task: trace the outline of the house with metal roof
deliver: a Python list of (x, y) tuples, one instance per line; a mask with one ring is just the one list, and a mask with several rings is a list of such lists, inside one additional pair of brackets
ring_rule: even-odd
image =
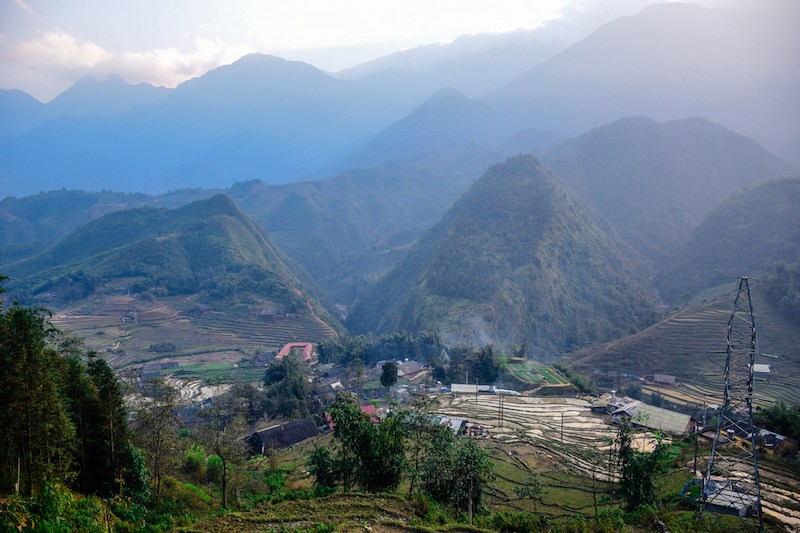
[(620, 423), (626, 418), (632, 425), (649, 429), (657, 430), (675, 435), (685, 435), (697, 430), (697, 421), (689, 415), (646, 404), (640, 401), (632, 401), (613, 411), (611, 419), (613, 423)]
[(676, 383), (676, 378), (674, 375), (662, 374), (654, 374), (652, 380), (654, 383), (672, 386), (676, 386), (677, 382)]
[(319, 429), (313, 419), (309, 417), (279, 425), (272, 426), (255, 432), (244, 438), (254, 454), (264, 454), (270, 449), (280, 449), (288, 447), (313, 437), (320, 433)]

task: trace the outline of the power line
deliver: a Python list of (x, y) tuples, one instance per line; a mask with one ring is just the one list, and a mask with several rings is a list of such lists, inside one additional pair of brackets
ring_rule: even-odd
[(756, 451), (756, 429), (753, 425), (752, 412), (755, 360), (757, 349), (756, 325), (754, 318), (748, 278), (740, 278), (738, 291), (728, 325), (726, 356), (723, 391), (723, 404), (720, 409), (716, 429), (699, 500), (698, 516), (702, 516), (706, 509), (739, 514), (743, 521), (742, 528), (748, 530), (763, 530), (760, 484)]

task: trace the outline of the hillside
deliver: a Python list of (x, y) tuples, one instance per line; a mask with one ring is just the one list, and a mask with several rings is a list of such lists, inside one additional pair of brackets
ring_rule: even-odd
[[(350, 305), (359, 289), (388, 270), (420, 235), (438, 220), (483, 170), (500, 156), (497, 149), (488, 146), (478, 147), (466, 145), (430, 151), (415, 165), (388, 163), (368, 168), (345, 171), (330, 179), (273, 185), (256, 180), (239, 183), (223, 191), (264, 228), (268, 228), (272, 240), (285, 252), (303, 265), (337, 302)], [(110, 212), (137, 207), (177, 207), (192, 201), (213, 196), (215, 189), (186, 189), (159, 196), (110, 192), (94, 192), (59, 190), (21, 198), (9, 197), (0, 202), (0, 254), (8, 261), (39, 251), (44, 243), (64, 238), (79, 226)]]
[(500, 157), (498, 150), (489, 146), (463, 145), (441, 150), (433, 149), (415, 164), (386, 163), (367, 168), (347, 170), (330, 179), (270, 186), (262, 182), (248, 182), (236, 185), (227, 191), (250, 215), (269, 231), (275, 242), (288, 254), (302, 264), (337, 302), (348, 305), (364, 290), (405, 256), (410, 246), (443, 215), (468, 188), (486, 167)]
[(665, 264), (654, 280), (663, 297), (673, 302), (684, 301), (702, 291), (723, 284), (742, 276), (761, 276), (772, 272), (776, 263), (794, 263), (800, 260), (800, 179), (786, 179), (771, 182), (740, 192), (719, 206), (693, 233), (691, 237)]
[[(208, 200), (195, 202), (174, 210), (151, 208), (139, 208), (111, 213), (86, 224), (67, 237), (34, 256), (0, 266), (3, 273), (11, 277), (8, 287), (10, 296), (28, 302), (42, 304), (57, 312), (56, 323), (60, 326), (95, 334), (90, 346), (111, 351), (137, 350), (133, 357), (144, 357), (150, 344), (171, 343), (180, 346), (178, 352), (194, 352), (206, 348), (235, 350), (240, 347), (236, 335), (255, 336), (259, 331), (247, 331), (261, 323), (264, 330), (286, 326), (285, 322), (306, 322), (313, 341), (333, 334), (337, 323), (311, 294), (315, 289), (307, 273), (278, 249), (263, 230), (240, 210), (228, 196), (217, 195)], [(217, 333), (226, 321), (234, 324), (224, 335), (204, 346), (201, 339), (203, 333)], [(303, 328), (299, 328), (292, 334), (278, 336), (270, 343), (260, 342), (260, 346), (276, 346), (303, 334)], [(140, 327), (145, 331), (137, 334), (127, 330)]]
[[(731, 280), (717, 296), (710, 296), (687, 308), (678, 311), (664, 320), (636, 334), (576, 352), (567, 358), (575, 365), (588, 373), (600, 372), (594, 378), (602, 381), (604, 373), (633, 374), (641, 377), (658, 373), (675, 375), (684, 384), (676, 392), (664, 391), (665, 395), (675, 395), (679, 400), (697, 403), (721, 403), (723, 369), (726, 345), (727, 323), (732, 310), (738, 284), (737, 280)], [(767, 281), (750, 279), (750, 285), (760, 352), (781, 356), (779, 360), (762, 359), (757, 362), (774, 365), (774, 372), (755, 384), (760, 405), (767, 405), (773, 400), (779, 400), (792, 404), (799, 404), (795, 391), (800, 384), (800, 356), (796, 348), (800, 340), (800, 329), (797, 323), (769, 301), (766, 291), (771, 285)], [(613, 388), (625, 384), (625, 377), (621, 382), (612, 376), (605, 378)]]
[(616, 240), (603, 232), (600, 222), (592, 217), (554, 175), (531, 156), (519, 156), (491, 167), (429, 232), (422, 237), (414, 250), (372, 290), (364, 295), (349, 315), (347, 323), (355, 332), (370, 332), (439, 330), (446, 341), (494, 342), (500, 344), (527, 343), (532, 352), (557, 353), (616, 336), (651, 322), (656, 317), (652, 300), (636, 281), (632, 251), (622, 249)]
[(669, 258), (675, 249), (686, 241), (707, 215), (730, 195), (747, 186), (796, 175), (798, 171), (751, 140), (722, 126), (703, 119), (684, 119), (660, 123), (644, 117), (628, 117), (591, 130), (544, 153), (541, 158), (564, 179), (566, 183), (607, 219), (622, 238), (657, 265)]
[(108, 192), (95, 193), (83, 191), (62, 190), (49, 192), (22, 198), (8, 197), (0, 201), (0, 249), (10, 246), (54, 241), (65, 237), (79, 226), (110, 212), (143, 205), (152, 198), (143, 194), (131, 194)]

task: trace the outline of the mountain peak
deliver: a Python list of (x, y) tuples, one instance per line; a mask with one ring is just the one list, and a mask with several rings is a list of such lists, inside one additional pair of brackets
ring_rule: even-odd
[[(415, 250), (352, 309), (348, 323), (357, 331), (411, 331), (437, 328), (448, 342), (492, 342), (503, 345), (525, 342), (541, 353), (559, 353), (627, 331), (632, 325), (641, 326), (653, 318), (652, 300), (631, 276), (633, 261), (617, 241), (603, 232), (601, 225), (548, 168), (533, 156), (523, 155), (492, 166), (430, 231), (420, 240)], [(588, 329), (583, 325), (587, 314), (598, 318)]]
[(231, 216), (239, 218), (244, 217), (244, 214), (234, 200), (227, 195), (222, 193), (218, 193), (207, 200), (197, 202), (197, 206), (198, 208), (206, 211), (208, 216), (215, 216), (222, 215)]

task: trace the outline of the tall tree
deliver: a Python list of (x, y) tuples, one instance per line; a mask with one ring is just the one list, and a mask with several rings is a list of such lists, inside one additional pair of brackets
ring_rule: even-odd
[(246, 418), (251, 406), (248, 395), (252, 389), (237, 387), (238, 391), (231, 391), (220, 397), (208, 408), (203, 410), (201, 415), (206, 421), (201, 433), (201, 439), (210, 451), (219, 458), (222, 468), (219, 478), (222, 498), (222, 508), (227, 510), (228, 506), (229, 483), (238, 467), (243, 463), (247, 453), (247, 446), (243, 438), (247, 432), (247, 423)]
[(119, 486), (128, 485), (131, 492), (140, 492), (144, 490), (137, 467), (137, 463), (131, 442), (131, 436), (127, 420), (128, 414), (121, 385), (108, 363), (93, 352), (88, 352), (87, 371), (97, 392), (100, 408), (99, 424), (97, 429), (101, 432), (99, 453), (106, 458), (105, 463), (108, 467), (100, 488), (103, 494), (111, 493), (109, 481)]
[(620, 488), (628, 510), (633, 511), (642, 504), (656, 504), (657, 497), (655, 481), (656, 477), (662, 470), (662, 462), (666, 454), (667, 448), (662, 442), (659, 433), (656, 434), (657, 444), (652, 452), (640, 452), (633, 447), (630, 424), (626, 421), (620, 425), (617, 441), (619, 462), (621, 473)]
[[(102, 409), (94, 384), (86, 372), (86, 368), (78, 355), (72, 354), (67, 358), (67, 370), (64, 382), (64, 393), (68, 401), (68, 410), (76, 431), (76, 457), (78, 469), (74, 485), (83, 493), (93, 493), (97, 492), (101, 484), (98, 476), (108, 471), (100, 446), (101, 435), (99, 430), (101, 423), (99, 415)], [(113, 471), (110, 481), (113, 485)]]
[(290, 355), (281, 360), (270, 364), (266, 369), (264, 378), (265, 412), (271, 416), (282, 416), (292, 418), (302, 418), (308, 416), (310, 412), (309, 405), (309, 395), (311, 391), (311, 387), (307, 379), (303, 362), (297, 357)]
[(218, 420), (209, 429), (208, 438), (210, 450), (221, 460), (222, 470), (220, 478), (223, 510), (228, 508), (228, 501), (229, 483), (233, 469), (241, 464), (246, 456), (246, 445), (243, 439), (246, 431), (246, 425), (245, 420), (240, 414), (228, 421)]
[(164, 479), (174, 461), (177, 444), (178, 419), (176, 413), (178, 405), (178, 392), (161, 379), (146, 381), (142, 389), (143, 399), (137, 404), (135, 418), (136, 430), (135, 434), (141, 446), (147, 453), (147, 465), (149, 470), (154, 504), (158, 504)]
[(22, 307), (16, 301), (0, 315), (0, 370), (0, 428), (0, 466), (4, 480), (15, 480), (16, 489), (29, 495), (46, 479), (63, 479), (71, 468), (75, 438), (75, 428), (68, 415), (60, 385), (66, 369), (64, 361), (49, 343), (54, 330), (47, 320), (47, 313), (42, 309)]
[(494, 477), (494, 466), (488, 453), (477, 445), (474, 440), (466, 438), (457, 438), (448, 426), (440, 425), (433, 434), (430, 448), (424, 460), (423, 490), (435, 501), (450, 505), (459, 512), (465, 512), (471, 509), (478, 512), (483, 506), (483, 496), (489, 483)]
[(58, 332), (47, 320), (48, 313), (44, 309), (22, 307), (16, 302), (5, 311), (0, 303), (0, 391), (5, 401), (0, 402), (0, 422), (3, 428), (0, 439), (0, 492), (13, 484), (29, 495), (46, 481), (72, 481), (73, 486), (85, 493), (107, 496), (113, 494), (116, 484), (130, 488), (127, 494), (142, 502), (144, 492), (142, 463), (138, 454), (130, 444), (127, 417), (119, 383), (107, 363), (90, 352), (86, 352), (82, 339)]
[(398, 367), (394, 361), (390, 361), (382, 364), (382, 373), (380, 379), (381, 384), (389, 390), (389, 393), (391, 393), (391, 388), (397, 383), (398, 377)]
[(408, 465), (409, 477), (409, 496), (419, 489), (419, 481), (423, 473), (423, 461), (434, 440), (433, 438), (436, 431), (441, 426), (435, 423), (427, 411), (431, 400), (426, 396), (422, 396), (413, 401), (406, 418), (406, 435), (407, 443), (406, 447), (409, 459)]
[[(405, 430), (405, 413), (399, 410), (386, 417), (380, 424), (376, 424), (368, 415), (361, 411), (354, 397), (348, 393), (339, 395), (329, 411), (334, 427), (334, 438), (336, 449), (335, 462), (339, 480), (346, 490), (356, 485), (366, 491), (373, 492), (396, 489), (402, 478), (406, 462), (404, 442)], [(323, 475), (327, 474), (327, 460), (321, 452), (317, 452), (313, 463)]]

